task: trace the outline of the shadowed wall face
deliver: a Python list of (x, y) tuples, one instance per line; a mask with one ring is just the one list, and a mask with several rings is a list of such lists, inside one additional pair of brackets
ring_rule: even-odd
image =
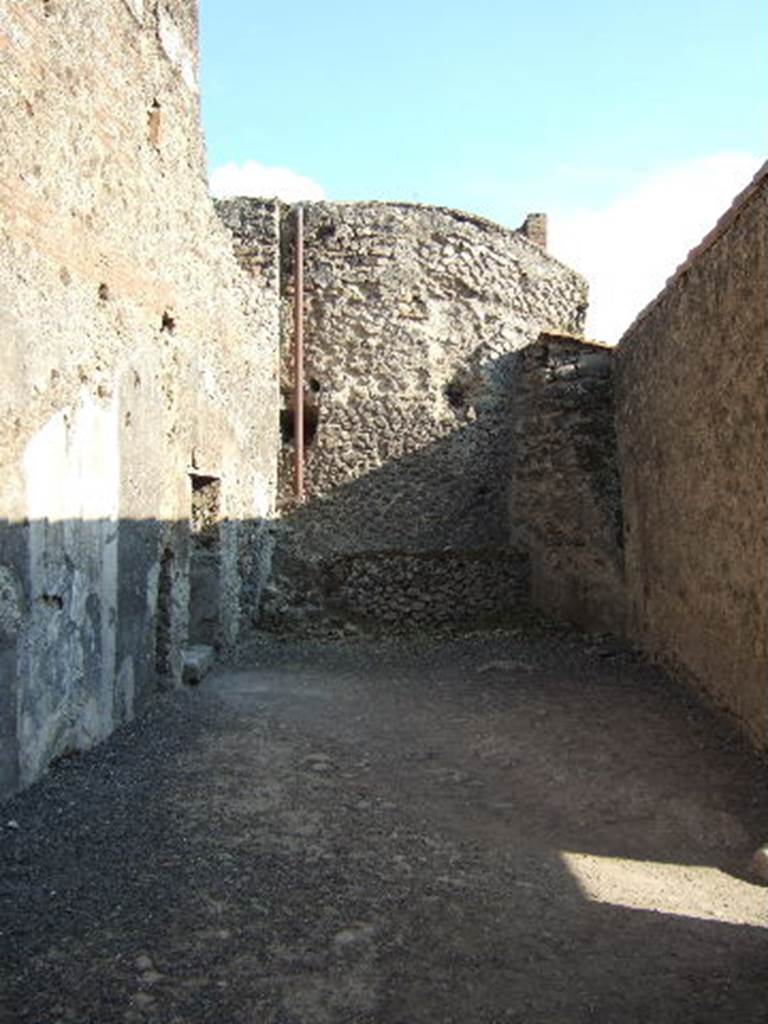
[(510, 494), (510, 514), (513, 540), (530, 555), (531, 602), (545, 613), (589, 629), (623, 634), (625, 610), (623, 571), (622, 507), (616, 452), (613, 393), (613, 350), (575, 338), (544, 335), (520, 354), (513, 420), (515, 425)]
[(737, 202), (716, 231), (699, 248), (623, 337), (617, 353), (617, 409), (619, 452), (625, 508), (626, 564), (630, 637), (708, 694), (713, 702), (729, 711), (760, 746), (768, 744), (768, 693), (768, 421), (767, 417), (768, 303), (768, 182), (765, 172)]
[(13, 143), (0, 149), (0, 341), (5, 373), (0, 402), (0, 509), (7, 522), (0, 530), (0, 794), (33, 780), (54, 755), (101, 740), (156, 688), (158, 677), (170, 686), (179, 678), (189, 616), (191, 473), (221, 480), (221, 527), (210, 603), (216, 605), (216, 646), (230, 649), (259, 594), (260, 521), (273, 504), (277, 408), (275, 302), (258, 292), (239, 268), (207, 194), (198, 114), (196, 5), (185, 0), (91, 2), (4, 3), (0, 36), (0, 135)]
[(220, 214), (237, 235), (236, 247), (243, 266), (264, 265), (278, 228), (282, 255), (282, 377), (284, 442), (280, 464), (280, 497), (284, 518), (277, 545), (274, 620), (287, 622), (293, 613), (334, 605), (344, 617), (415, 622), (501, 615), (525, 590), (524, 558), (509, 548), (506, 496), (513, 433), (510, 414), (516, 383), (515, 353), (536, 339), (542, 329), (580, 333), (586, 306), (586, 282), (522, 235), (472, 216), (445, 209), (385, 203), (314, 203), (305, 205), (305, 420), (307, 505), (293, 509), (291, 396), (293, 375), (291, 339), (295, 211), (287, 207), (273, 212), (259, 200), (235, 200), (218, 204)]

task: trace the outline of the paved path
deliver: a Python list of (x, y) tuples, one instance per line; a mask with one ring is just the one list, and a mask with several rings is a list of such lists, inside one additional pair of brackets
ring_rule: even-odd
[(43, 782), (0, 810), (0, 1022), (299, 1024), (341, 1022), (501, 1024), (768, 1022), (766, 891), (739, 877), (768, 820), (764, 769), (707, 715), (650, 670), (617, 651), (546, 631), (534, 637), (496, 633), (449, 641), (357, 641), (346, 644), (265, 644), (253, 653), (259, 667), (222, 672), (195, 691), (160, 697), (142, 718), (91, 754), (62, 761)]

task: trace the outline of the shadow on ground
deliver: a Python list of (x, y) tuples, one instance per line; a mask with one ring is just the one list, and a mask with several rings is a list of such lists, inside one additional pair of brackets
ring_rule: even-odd
[(59, 763), (45, 780), (3, 807), (1, 833), (0, 1020), (24, 1022), (234, 1022), (268, 1024), (475, 1022), (765, 1022), (765, 891), (738, 877), (762, 833), (766, 804), (764, 768), (743, 746), (660, 676), (622, 651), (547, 630), (537, 636), (495, 632), (447, 641), (357, 641), (348, 644), (266, 643), (253, 651), (255, 667), (222, 672), (195, 692), (161, 697), (145, 715), (90, 755)]

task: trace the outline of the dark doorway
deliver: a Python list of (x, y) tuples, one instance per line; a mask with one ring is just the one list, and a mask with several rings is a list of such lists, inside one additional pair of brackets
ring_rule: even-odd
[(206, 475), (191, 474), (191, 507), (190, 524), (191, 538), (190, 561), (190, 604), (189, 643), (194, 644), (205, 644), (215, 647), (219, 646), (220, 622), (220, 580), (221, 558), (220, 528), (221, 512), (221, 482), (219, 478)]

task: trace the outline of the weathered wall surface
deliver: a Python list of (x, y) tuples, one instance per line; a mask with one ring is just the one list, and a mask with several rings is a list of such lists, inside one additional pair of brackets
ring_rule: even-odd
[(765, 367), (768, 356), (768, 176), (765, 170), (624, 336), (617, 351), (617, 425), (625, 514), (626, 562), (630, 636), (647, 650), (684, 676), (730, 712), (762, 747), (768, 743), (767, 697), (768, 587), (768, 378)]
[(623, 544), (621, 495), (616, 454), (613, 391), (613, 350), (575, 338), (544, 335), (520, 354), (516, 388), (510, 515), (513, 541), (529, 554), (532, 603), (544, 612), (589, 630), (609, 631), (621, 635), (624, 630)]
[[(283, 518), (276, 554), (274, 621), (280, 625), (330, 607), (342, 618), (420, 622), (502, 617), (526, 590), (524, 558), (509, 546), (506, 499), (511, 442), (510, 397), (514, 392), (515, 354), (544, 330), (580, 332), (586, 306), (585, 282), (521, 234), (452, 210), (383, 203), (314, 203), (305, 205), (307, 501), (302, 509), (292, 509), (290, 391), (293, 378), (291, 336), (294, 209), (281, 210), (283, 322), (282, 372), (285, 429), (280, 490)], [(238, 232), (241, 262), (260, 262), (273, 240), (271, 230)], [(237, 221), (259, 226), (260, 201), (238, 200), (218, 206), (226, 222), (236, 228)]]
[[(196, 5), (185, 0), (34, 3), (10, 0), (0, 10), (0, 336), (5, 374), (0, 403), (0, 670), (0, 794), (32, 780), (56, 754), (93, 743), (130, 715), (162, 678), (177, 681), (189, 622), (191, 473), (221, 479), (220, 570), (215, 595), (218, 642), (225, 647), (235, 643), (243, 611), (259, 590), (258, 544), (249, 543), (272, 505), (277, 385), (273, 336), (275, 307), (236, 266), (228, 234), (213, 213), (205, 181), (197, 96)], [(248, 551), (246, 592), (240, 585), (241, 552)]]

